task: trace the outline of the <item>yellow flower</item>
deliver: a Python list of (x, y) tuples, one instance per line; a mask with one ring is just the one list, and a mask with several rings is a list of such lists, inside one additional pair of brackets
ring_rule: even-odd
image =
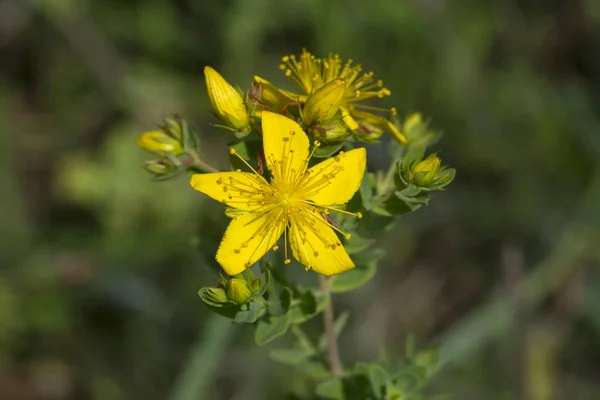
[(339, 78), (344, 79), (346, 86), (345, 97), (342, 103), (342, 111), (346, 125), (352, 130), (365, 130), (369, 133), (376, 132), (368, 129), (377, 129), (389, 132), (401, 143), (406, 143), (406, 137), (391, 123), (374, 125), (369, 123), (369, 119), (376, 118), (385, 119), (369, 111), (387, 112), (396, 115), (395, 108), (385, 109), (360, 103), (371, 98), (381, 98), (392, 95), (390, 91), (384, 87), (382, 80), (375, 80), (373, 72), (363, 73), (361, 65), (352, 65), (354, 60), (350, 59), (344, 63), (338, 55), (329, 54), (327, 58), (319, 59), (304, 49), (298, 58), (294, 55), (284, 56), (280, 68), (306, 95), (298, 95), (300, 101), (306, 101), (306, 97), (327, 83)]
[(241, 94), (224, 79), (219, 73), (207, 65), (204, 70), (208, 95), (214, 110), (219, 118), (229, 126), (243, 132), (249, 131), (249, 117)]
[[(334, 231), (344, 234), (326, 215), (330, 212), (340, 212), (361, 217), (360, 213), (352, 214), (341, 209), (351, 198), (358, 189), (364, 173), (366, 162), (366, 152), (364, 148), (351, 150), (308, 168), (309, 161), (319, 145), (317, 141), (309, 153), (309, 139), (297, 123), (281, 115), (263, 111), (262, 116), (263, 143), (266, 162), (272, 176), (270, 183), (253, 169), (251, 173), (238, 171), (192, 175), (191, 187), (239, 211), (228, 227), (215, 257), (228, 275), (235, 275), (250, 267), (270, 249), (277, 250), (276, 244), (281, 235), (285, 237), (285, 264), (290, 263), (287, 250), (289, 245), (295, 258), (308, 269), (325, 275), (333, 275), (353, 268), (354, 264)], [(232, 149), (231, 154), (238, 154)]]

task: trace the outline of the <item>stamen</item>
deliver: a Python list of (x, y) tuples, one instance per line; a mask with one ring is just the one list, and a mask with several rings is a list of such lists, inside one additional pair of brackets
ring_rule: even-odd
[[(231, 148), (230, 151), (230, 155), (234, 155), (240, 159), (245, 165), (249, 167), (256, 176), (260, 177), (263, 182), (267, 184), (269, 184), (268, 183), (265, 178), (256, 171), (246, 160), (237, 153), (235, 149)], [(237, 168), (236, 172), (241, 172), (241, 170)]]

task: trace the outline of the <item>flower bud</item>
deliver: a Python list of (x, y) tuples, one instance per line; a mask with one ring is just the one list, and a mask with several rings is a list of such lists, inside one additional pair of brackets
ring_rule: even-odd
[(229, 299), (224, 289), (220, 287), (208, 287), (204, 289), (203, 298), (206, 301), (216, 303), (218, 304), (223, 303), (227, 303)]
[(213, 68), (206, 66), (204, 70), (207, 90), (210, 101), (217, 116), (219, 118), (229, 126), (243, 132), (249, 131), (249, 117), (241, 94), (233, 87), (216, 71)]
[(426, 159), (422, 160), (422, 152), (421, 155), (412, 161), (408, 158), (400, 165), (401, 171), (400, 175), (404, 184), (411, 184), (425, 190), (441, 190), (453, 180), (455, 175), (455, 169), (446, 167), (441, 165), (441, 159), (435, 154), (429, 155)]
[(302, 120), (304, 124), (308, 126), (314, 122), (322, 122), (327, 121), (333, 118), (340, 108), (345, 98), (346, 90), (346, 84), (344, 79), (338, 78), (323, 85), (308, 97), (302, 111)]
[(412, 166), (411, 170), (413, 177), (413, 182), (420, 186), (427, 186), (433, 182), (440, 169), (441, 165), (441, 160), (436, 154), (432, 154), (424, 160), (417, 163)]
[(338, 119), (334, 119), (325, 122), (319, 125), (316, 129), (323, 138), (327, 141), (337, 141), (345, 139), (350, 133), (347, 128), (346, 124), (342, 120)]
[(141, 134), (137, 138), (137, 144), (142, 148), (149, 151), (157, 153), (171, 153), (177, 155), (183, 153), (183, 149), (181, 145), (177, 140), (161, 131), (150, 131)]
[(177, 140), (181, 142), (183, 141), (183, 137), (181, 121), (179, 118), (166, 117), (164, 120), (164, 127), (165, 131), (169, 133), (173, 137), (177, 139)]
[(166, 160), (160, 160), (156, 159), (152, 160), (146, 161), (144, 166), (146, 170), (156, 175), (164, 175), (169, 173), (173, 171), (173, 166)]
[(241, 305), (245, 303), (249, 300), (253, 293), (247, 281), (242, 279), (233, 278), (227, 282), (227, 297), (232, 301), (239, 305)]

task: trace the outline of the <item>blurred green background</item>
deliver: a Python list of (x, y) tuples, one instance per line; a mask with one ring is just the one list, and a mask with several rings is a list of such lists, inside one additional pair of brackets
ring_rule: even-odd
[[(141, 168), (148, 155), (134, 145), (136, 134), (154, 128), (167, 114), (180, 113), (200, 131), (204, 158), (225, 169), (227, 132), (214, 130), (201, 69), (211, 65), (245, 90), (255, 74), (292, 89), (278, 67), (280, 57), (306, 48), (320, 56), (332, 51), (356, 60), (383, 80), (393, 96), (385, 100), (402, 114), (420, 110), (445, 137), (433, 149), (458, 173), (446, 192), (434, 194), (431, 205), (401, 219), (394, 229), (377, 238), (388, 253), (373, 280), (358, 291), (336, 297), (336, 310), (351, 310), (350, 325), (340, 342), (344, 362), (375, 361), (384, 346), (391, 361), (401, 358), (406, 337), (413, 333), (418, 346), (440, 346), (441, 366), (428, 391), (458, 399), (600, 399), (600, 245), (600, 3), (595, 0), (506, 0), (306, 1), (278, 0), (177, 1), (1, 0), (0, 9), (0, 399), (278, 399), (290, 392), (305, 393), (308, 383), (296, 371), (268, 360), (266, 349), (254, 346), (251, 326), (236, 326), (207, 312), (196, 291), (219, 280), (212, 255), (226, 222), (221, 209), (190, 189), (186, 178), (157, 183)], [(385, 167), (384, 143), (370, 151), (370, 168)]]

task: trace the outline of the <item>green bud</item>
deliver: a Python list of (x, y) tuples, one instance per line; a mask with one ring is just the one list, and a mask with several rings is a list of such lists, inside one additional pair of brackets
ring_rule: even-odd
[(229, 300), (225, 290), (220, 287), (209, 287), (204, 289), (203, 300), (209, 304), (214, 303), (218, 304), (227, 303)]
[(164, 127), (165, 131), (169, 133), (172, 137), (176, 138), (179, 142), (182, 142), (183, 138), (181, 122), (176, 118), (174, 118), (168, 117), (164, 119)]
[(417, 163), (412, 166), (411, 171), (413, 175), (413, 179), (414, 183), (420, 186), (426, 186), (432, 183), (436, 177), (440, 169), (441, 165), (441, 160), (436, 154), (432, 154), (424, 160)]
[(316, 131), (316, 134), (324, 138), (325, 141), (337, 141), (345, 139), (350, 133), (345, 123), (340, 119), (332, 119), (316, 126), (312, 131)]
[(227, 284), (227, 297), (236, 304), (241, 305), (247, 302), (251, 298), (253, 293), (247, 281), (240, 279), (236, 278), (232, 278)]
[(145, 162), (144, 168), (153, 174), (158, 175), (164, 175), (169, 173), (173, 171), (173, 166), (166, 160), (160, 160), (156, 159), (154, 160), (150, 160)]
[(327, 121), (333, 118), (339, 110), (345, 98), (346, 92), (346, 84), (343, 78), (338, 78), (322, 86), (308, 97), (302, 111), (302, 121), (306, 126), (310, 125), (314, 122), (322, 122)]
[[(422, 152), (421, 156), (407, 163), (403, 162), (400, 167), (401, 169), (400, 174), (403, 181), (407, 184), (412, 184), (424, 190), (440, 190), (451, 182), (454, 178), (455, 174), (455, 170), (442, 165), (441, 160), (435, 153), (422, 160)], [(411, 154), (406, 154), (407, 158)]]

